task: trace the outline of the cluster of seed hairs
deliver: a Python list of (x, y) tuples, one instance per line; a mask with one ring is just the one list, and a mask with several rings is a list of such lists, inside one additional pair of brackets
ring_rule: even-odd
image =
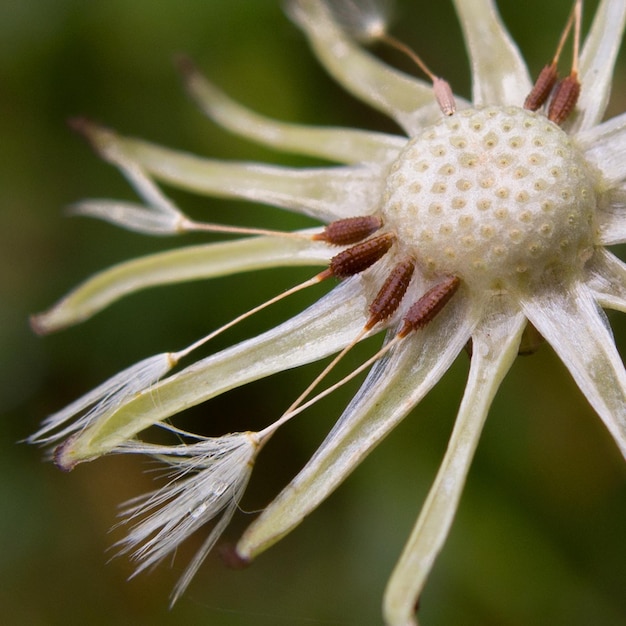
[[(578, 58), (582, 0), (576, 0), (561, 37), (553, 60), (543, 68), (524, 103), (525, 110), (537, 111), (549, 100), (545, 117), (559, 126), (570, 116), (576, 105), (581, 87), (578, 77)], [(312, 236), (314, 240), (323, 241), (331, 245), (349, 246), (331, 259), (329, 267), (317, 276), (317, 281), (333, 277), (343, 279), (359, 274), (370, 268), (392, 249), (397, 239), (397, 234), (385, 230), (382, 218), (377, 215), (366, 215), (337, 220), (328, 224), (322, 232)], [(387, 320), (397, 311), (402, 302), (419, 261), (411, 256), (406, 256), (393, 267), (369, 306), (369, 317), (361, 333), (332, 363), (331, 367), (361, 338), (378, 324)], [(445, 275), (409, 307), (396, 334), (395, 342), (422, 328), (435, 318), (453, 296), (460, 286), (461, 280), (458, 276)], [(378, 40), (408, 55), (430, 79), (433, 85), (433, 94), (443, 115), (452, 117), (457, 111), (449, 84), (431, 72), (417, 55), (405, 45), (381, 30), (377, 35)], [(563, 47), (573, 27), (574, 31), (572, 66), (568, 76), (559, 81), (557, 66)], [(328, 367), (313, 386), (328, 372)], [(297, 402), (289, 410), (296, 408)]]

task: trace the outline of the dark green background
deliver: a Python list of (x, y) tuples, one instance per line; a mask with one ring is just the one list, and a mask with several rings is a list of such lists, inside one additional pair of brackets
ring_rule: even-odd
[[(134, 198), (124, 179), (67, 129), (65, 118), (83, 114), (120, 130), (175, 147), (217, 157), (302, 165), (312, 161), (276, 154), (226, 134), (206, 121), (184, 94), (170, 60), (176, 52), (189, 52), (212, 79), (241, 101), (269, 115), (293, 121), (395, 130), (390, 122), (349, 97), (326, 77), (276, 2), (267, 0), (202, 0), (152, 1), (6, 0), (0, 4), (0, 405), (3, 418), (0, 459), (0, 604), (3, 624), (16, 625), (130, 624), (243, 625), (378, 625), (384, 584), (410, 530), (443, 453), (468, 370), (465, 354), (434, 392), (315, 514), (247, 571), (231, 572), (212, 554), (175, 610), (167, 611), (167, 595), (194, 545), (186, 546), (174, 564), (125, 582), (133, 568), (124, 557), (108, 563), (107, 549), (123, 532), (110, 532), (119, 502), (150, 489), (152, 480), (139, 460), (115, 457), (88, 464), (67, 475), (42, 462), (42, 451), (15, 443), (34, 430), (41, 419), (123, 367), (151, 353), (180, 348), (236, 314), (311, 273), (286, 270), (149, 291), (124, 300), (82, 326), (42, 339), (30, 334), (26, 315), (44, 308), (80, 280), (115, 261), (201, 239), (151, 239), (90, 220), (64, 218), (62, 208), (84, 197)], [(626, 465), (603, 427), (548, 347), (535, 356), (518, 360), (495, 401), (449, 541), (436, 566), (421, 602), (424, 625), (614, 625), (626, 623)], [(306, 461), (345, 405), (353, 386), (294, 421), (263, 451), (243, 506), (251, 511), (264, 505)], [(449, 3), (400, 2), (394, 34), (415, 47), (436, 72), (448, 78), (458, 92), (468, 96), (470, 80), (458, 26)], [(216, 432), (261, 427), (280, 414), (319, 369), (317, 365), (249, 386), (195, 410), (183, 424)], [(570, 5), (569, 1), (501, 1), (501, 11), (535, 73), (549, 59)], [(279, 211), (171, 192), (194, 217), (288, 229), (308, 222)], [(313, 296), (305, 294), (227, 335), (217, 347), (253, 334), (300, 309)], [(614, 89), (611, 113), (626, 111), (623, 53)], [(626, 319), (611, 314), (619, 346), (626, 351)], [(233, 542), (251, 517), (241, 513), (225, 536)], [(408, 67), (395, 53), (380, 51), (391, 63)], [(346, 369), (358, 361), (356, 354), (346, 359)]]

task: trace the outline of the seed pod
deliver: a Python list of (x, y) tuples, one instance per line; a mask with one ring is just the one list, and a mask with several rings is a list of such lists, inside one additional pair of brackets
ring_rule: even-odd
[(317, 234), (313, 236), (313, 240), (320, 240), (335, 245), (349, 245), (361, 241), (375, 232), (382, 226), (382, 220), (378, 217), (372, 215), (347, 218), (334, 221), (328, 224), (322, 233)]
[(532, 111), (536, 111), (544, 104), (551, 92), (558, 78), (556, 64), (554, 63), (546, 66), (542, 69), (524, 103), (524, 109)]
[(374, 299), (369, 308), (370, 317), (366, 325), (366, 329), (371, 329), (375, 324), (388, 318), (397, 310), (405, 294), (415, 269), (415, 261), (411, 258), (407, 258), (395, 266)]
[(399, 337), (404, 337), (412, 331), (417, 330), (422, 328), (435, 318), (437, 314), (441, 311), (457, 290), (460, 284), (460, 280), (457, 276), (452, 276), (447, 278), (430, 289), (416, 302), (411, 306), (404, 319), (404, 323), (399, 333)]
[(577, 74), (573, 72), (568, 76), (557, 84), (550, 102), (548, 113), (548, 119), (553, 122), (559, 125), (566, 120), (575, 108), (580, 92), (581, 86)]
[(367, 269), (380, 259), (389, 250), (395, 239), (395, 235), (388, 233), (376, 237), (357, 244), (341, 252), (332, 258), (329, 267), (331, 274), (339, 278), (345, 278), (359, 273)]

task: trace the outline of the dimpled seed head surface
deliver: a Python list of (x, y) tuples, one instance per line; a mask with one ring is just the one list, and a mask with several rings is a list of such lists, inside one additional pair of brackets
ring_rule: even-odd
[(450, 274), (458, 276), (468, 284), (498, 289), (525, 285), (540, 280), (548, 272), (565, 280), (579, 269), (590, 256), (594, 239), (596, 198), (594, 178), (580, 153), (566, 133), (543, 116), (515, 107), (492, 107), (462, 111), (435, 124), (410, 141), (392, 166), (388, 178), (382, 213), (386, 227), (396, 232), (399, 244), (414, 256), (425, 274), (435, 276)]

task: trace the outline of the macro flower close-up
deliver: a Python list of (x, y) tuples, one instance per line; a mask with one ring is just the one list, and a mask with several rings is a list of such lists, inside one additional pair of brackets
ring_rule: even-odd
[[(86, 321), (127, 296), (149, 288), (235, 276), (281, 268), (313, 268), (306, 279), (245, 310), (193, 342), (148, 355), (48, 417), (28, 441), (46, 447), (56, 466), (67, 471), (107, 455), (146, 456), (158, 470), (154, 490), (123, 504), (120, 526), (126, 533), (113, 550), (130, 556), (138, 573), (172, 557), (196, 531), (202, 540), (174, 587), (171, 603), (178, 601), (234, 516), (239, 515), (248, 481), (258, 480), (266, 445), (287, 424), (305, 423), (308, 410), (365, 377), (306, 465), (259, 512), (224, 558), (237, 566), (247, 565), (306, 520), (416, 407), (460, 359), (470, 363), (465, 388), (443, 457), (413, 528), (382, 593), (383, 621), (390, 626), (417, 624), (429, 576), (451, 530), (485, 421), (499, 388), (518, 356), (552, 348), (622, 454), (626, 457), (626, 373), (604, 309), (626, 313), (626, 266), (611, 247), (626, 243), (626, 113), (604, 120), (626, 18), (624, 0), (602, 0), (585, 29), (582, 2), (576, 0), (553, 35), (554, 53), (543, 68), (528, 68), (492, 0), (454, 0), (471, 67), (471, 98), (462, 97), (437, 71), (437, 58), (426, 61), (390, 34), (382, 5), (358, 0), (289, 0), (286, 13), (303, 32), (322, 67), (349, 93), (388, 117), (401, 129), (398, 133), (301, 125), (273, 120), (238, 103), (208, 79), (190, 58), (180, 55), (175, 61), (189, 95), (212, 121), (228, 131), (278, 151), (319, 160), (321, 165), (292, 166), (200, 157), (133, 137), (82, 117), (70, 122), (102, 158), (120, 170), (141, 200), (86, 199), (71, 206), (72, 214), (98, 218), (142, 235), (194, 238), (194, 243), (133, 258), (96, 273), (30, 322), (38, 334), (49, 334)], [(271, 422), (209, 435), (187, 428), (183, 412), (200, 405), (212, 420), (211, 400), (240, 386), (322, 360), (305, 389), (282, 389), (283, 411)], [(311, 218), (311, 225), (300, 229), (233, 224), (228, 216), (211, 222), (189, 216), (169, 189), (275, 207)], [(309, 292), (317, 294), (302, 311), (253, 336), (213, 350), (232, 330)], [(382, 49), (403, 56), (415, 74), (395, 69), (374, 54)], [(140, 334), (143, 320), (130, 320)]]

